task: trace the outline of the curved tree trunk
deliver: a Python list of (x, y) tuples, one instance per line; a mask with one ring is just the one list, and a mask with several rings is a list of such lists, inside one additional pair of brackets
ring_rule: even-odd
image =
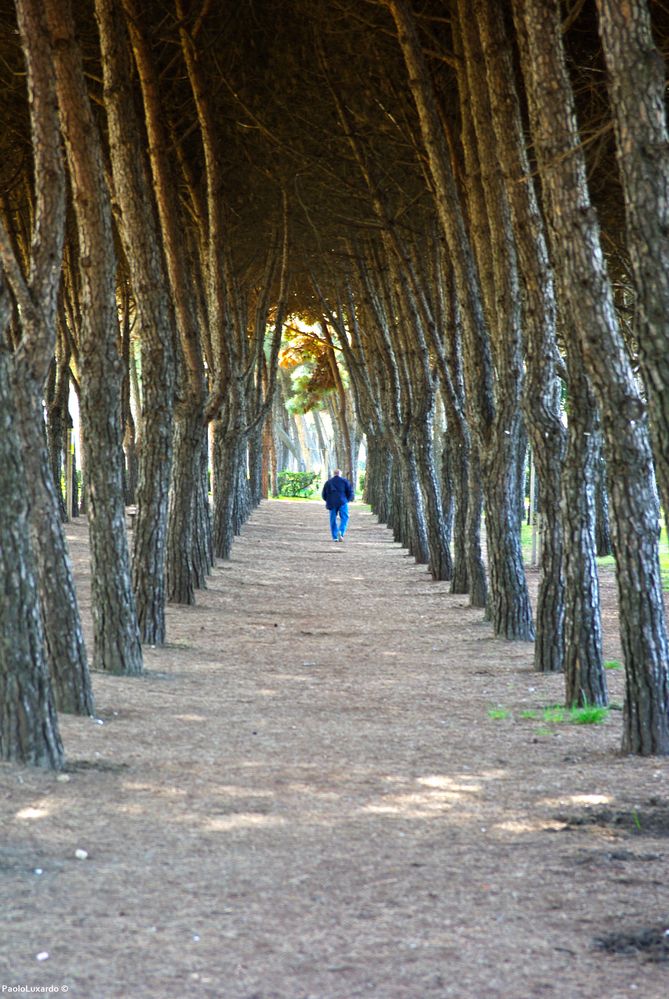
[[(62, 531), (60, 504), (51, 472), (43, 416), (43, 394), (56, 342), (55, 324), (65, 222), (65, 175), (59, 131), (54, 62), (42, 3), (24, 0), (17, 6), (18, 21), (28, 68), (31, 97), (31, 127), (34, 147), (35, 199), (29, 280), (26, 284), (4, 227), (0, 223), (0, 255), (16, 300), (20, 304), (21, 336), (14, 357), (14, 383), (10, 386), (3, 352), (3, 386), (0, 395), (10, 412), (10, 395), (16, 398), (16, 422), (7, 434), (16, 445), (17, 428), (21, 438), (23, 482), (18, 480), (18, 454), (9, 462), (1, 461), (2, 477), (11, 469), (7, 490), (22, 488), (26, 491), (42, 604), (41, 609), (57, 707), (74, 713), (93, 714), (93, 700), (83, 636), (70, 564)], [(9, 538), (0, 548), (6, 567), (13, 564), (9, 553), (21, 538)], [(41, 635), (35, 650), (35, 679), (40, 685), (39, 672), (43, 654)], [(4, 286), (0, 285), (0, 337), (4, 335), (5, 317)], [(32, 724), (40, 724), (42, 708), (36, 705), (37, 719), (25, 719), (26, 735)], [(7, 585), (18, 598), (23, 584), (9, 581)], [(20, 712), (29, 710), (30, 694)], [(34, 643), (37, 636), (27, 634), (25, 639)], [(23, 555), (17, 550), (17, 568)], [(34, 630), (27, 618), (27, 631)], [(14, 503), (11, 492), (6, 499)], [(26, 580), (29, 590), (34, 584)], [(21, 516), (22, 506), (15, 509)]]
[(520, 275), (524, 286), (523, 317), (526, 378), (523, 395), (523, 407), (539, 484), (539, 508), (542, 518), (541, 574), (536, 611), (535, 669), (545, 672), (562, 670), (564, 650), (564, 591), (560, 507), (560, 483), (565, 434), (560, 415), (560, 384), (557, 377), (556, 308), (553, 277), (544, 230), (527, 153), (512, 51), (501, 8), (488, 0), (475, 0), (475, 11), (486, 65), (489, 95), (497, 150), (513, 220)]
[(188, 246), (178, 212), (179, 199), (173, 179), (168, 151), (171, 147), (163, 121), (160, 94), (160, 82), (150, 41), (144, 28), (140, 7), (136, 0), (121, 0), (142, 93), (151, 173), (151, 185), (154, 191), (179, 344), (176, 361), (176, 396), (173, 461), (169, 501), (166, 561), (167, 599), (171, 602), (193, 604), (195, 586), (201, 579), (199, 558), (193, 548), (197, 536), (192, 516), (198, 510), (196, 497), (201, 469), (201, 451), (206, 435), (205, 415), (207, 400), (202, 343), (194, 298), (197, 294), (197, 277), (193, 278), (188, 258)]
[(600, 32), (609, 79), (610, 105), (615, 128), (617, 161), (624, 194), (627, 235), (626, 244), (630, 257), (638, 296), (635, 333), (647, 396), (657, 479), (665, 512), (669, 510), (669, 311), (669, 135), (666, 102), (666, 65), (653, 37), (649, 7), (646, 0), (625, 4), (617, 0), (597, 0)]
[[(119, 229), (130, 271), (139, 319), (142, 368), (142, 445), (138, 469), (137, 506), (132, 567), (132, 581), (142, 642), (160, 646), (165, 640), (167, 514), (172, 456), (173, 407), (175, 372), (175, 326), (162, 250), (162, 243), (141, 130), (132, 91), (132, 61), (125, 25), (118, 6), (108, 0), (96, 0), (96, 10), (99, 23), (112, 170), (116, 196), (120, 209)], [(129, 378), (136, 378), (135, 359), (129, 356)]]
[[(386, 0), (398, 27), (399, 39), (408, 70), (409, 83), (417, 108), (422, 137), (434, 186), (437, 212), (453, 265), (455, 286), (463, 321), (464, 375), (470, 412), (482, 458), (487, 455), (486, 467), (497, 480), (485, 483), (487, 515), (498, 522), (493, 527), (488, 547), (498, 546), (495, 557), (494, 586), (509, 586), (506, 594), (499, 594), (493, 607), (494, 628), (509, 629), (508, 637), (531, 638), (533, 631), (526, 588), (520, 574), (522, 566), (518, 539), (502, 529), (509, 511), (502, 512), (502, 503), (513, 502), (507, 471), (499, 475), (500, 454), (506, 451), (498, 437), (506, 429), (515, 437), (513, 430), (495, 409), (492, 359), (489, 334), (477, 270), (435, 95), (411, 11), (405, 0)], [(504, 383), (506, 392), (510, 378), (521, 376), (515, 360), (509, 358), (509, 371)], [(486, 220), (484, 210), (474, 213), (474, 221), (481, 224)], [(480, 254), (480, 263), (484, 263), (490, 254), (490, 247)], [(478, 587), (479, 579), (471, 576), (470, 585)], [(505, 346), (500, 339), (501, 358)], [(490, 290), (489, 283), (483, 282), (484, 289)], [(476, 600), (481, 596), (477, 589)], [(518, 599), (518, 606), (511, 606)]]
[(494, 395), (495, 419), (485, 426), (481, 449), (490, 585), (490, 616), (495, 634), (511, 639), (533, 640), (535, 636), (520, 543), (520, 507), (518, 489), (523, 461), (521, 442), (524, 436), (520, 406), (523, 383), (520, 296), (516, 241), (512, 225), (512, 214), (502, 173), (499, 152), (490, 124), (493, 115), (490, 102), (493, 87), (488, 86), (478, 30), (478, 20), (463, 0), (458, 0), (459, 24), (464, 56), (459, 81), (461, 107), (464, 121), (463, 144), (472, 195), (469, 208), (474, 230), (474, 239), (490, 333), (491, 354), (495, 368)]
[(131, 588), (129, 558), (124, 522), (123, 469), (119, 415), (122, 365), (117, 346), (118, 332), (111, 209), (104, 177), (101, 145), (90, 105), (69, 0), (43, 0), (52, 37), (61, 123), (70, 172), (80, 246), (84, 248), (79, 271), (82, 307), (79, 352), (81, 384), (81, 412), (88, 480), (87, 499), (91, 552), (94, 641), (93, 663), (96, 668), (114, 673), (135, 674), (142, 672), (142, 657), (134, 599)]

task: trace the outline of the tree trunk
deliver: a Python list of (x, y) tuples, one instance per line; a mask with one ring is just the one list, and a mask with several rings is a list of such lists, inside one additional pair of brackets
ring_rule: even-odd
[(517, 500), (517, 480), (515, 464), (518, 458), (514, 440), (508, 443), (508, 453), (504, 454), (503, 449), (496, 457), (487, 456), (483, 480), (486, 532), (490, 578), (490, 615), (495, 634), (511, 639), (532, 640), (534, 636), (531, 611), (520, 544), (520, 516)]
[(195, 601), (196, 573), (193, 559), (194, 537), (193, 513), (194, 509), (194, 492), (201, 469), (201, 446), (202, 410), (189, 398), (178, 406), (175, 415), (172, 474), (169, 501), (166, 562), (167, 598), (170, 603), (193, 605)]
[(605, 557), (612, 554), (609, 513), (608, 495), (606, 481), (606, 471), (605, 462), (602, 455), (601, 433), (597, 435), (597, 457), (595, 465), (595, 496), (596, 516), (595, 527), (596, 553), (598, 557)]
[(424, 419), (416, 418), (411, 437), (411, 444), (415, 457), (420, 484), (425, 506), (426, 516), (427, 539), (429, 551), (429, 567), (434, 580), (452, 580), (453, 567), (450, 549), (450, 540), (443, 512), (441, 492), (437, 477), (434, 458), (432, 424), (432, 416), (430, 412)]
[[(167, 516), (172, 455), (175, 325), (162, 250), (162, 243), (141, 132), (132, 91), (131, 55), (124, 24), (117, 6), (109, 0), (95, 0), (100, 31), (107, 117), (112, 168), (116, 196), (120, 209), (119, 228), (135, 294), (141, 341), (142, 383), (142, 446), (138, 470), (137, 505), (132, 566), (132, 584), (136, 602), (141, 639), (151, 645), (163, 645), (165, 638)], [(136, 377), (135, 358), (130, 356), (130, 378)]]
[(44, 638), (37, 587), (34, 576), (29, 537), (25, 474), (21, 459), (21, 446), (14, 424), (14, 393), (10, 382), (9, 357), (5, 348), (0, 343), (0, 466), (3, 471), (0, 479), (0, 591), (3, 597), (0, 603), (0, 759), (60, 769), (65, 762), (44, 652)]
[(23, 444), (24, 463), (29, 501), (32, 544), (38, 575), (47, 656), (56, 708), (63, 712), (87, 715), (94, 714), (94, 702), (84, 639), (69, 556), (63, 532), (59, 506), (49, 464), (39, 390), (30, 385), (26, 370), (19, 366), (16, 373), (18, 410)]
[[(141, 434), (141, 427), (138, 429), (131, 407), (131, 378), (130, 367), (135, 365), (134, 355), (131, 351), (129, 308), (129, 290), (125, 282), (121, 285), (121, 294), (123, 302), (123, 314), (120, 325), (121, 329), (121, 353), (123, 368), (120, 405), (122, 446), (124, 455), (123, 477), (124, 499), (125, 505), (136, 505), (139, 470), (139, 438)], [(140, 421), (141, 417), (138, 410), (138, 414)]]
[(71, 425), (68, 406), (68, 397), (69, 381), (67, 363), (58, 358), (58, 351), (56, 358), (51, 364), (45, 394), (45, 400), (47, 439), (50, 465), (61, 521), (67, 521), (67, 512), (64, 493), (61, 485), (67, 465), (66, 455), (67, 439), (67, 432)]
[[(20, 433), (26, 482), (21, 484), (27, 490), (32, 540), (34, 544), (48, 655), (57, 707), (74, 713), (93, 714), (93, 701), (84, 642), (72, 575), (61, 524), (61, 513), (46, 443), (43, 409), (44, 390), (56, 341), (55, 324), (65, 222), (65, 176), (57, 109), (55, 75), (51, 45), (41, 3), (23, 0), (16, 10), (27, 62), (31, 95), (31, 127), (34, 147), (35, 203), (28, 284), (24, 279), (7, 234), (0, 223), (0, 255), (20, 309), (21, 335), (14, 357), (14, 379), (12, 390), (16, 398), (16, 417), (12, 435)], [(0, 335), (4, 334), (4, 320), (0, 325)]]
[[(467, 513), (469, 498), (469, 467), (471, 448), (471, 435), (467, 419), (462, 358), (462, 330), (461, 313), (451, 269), (447, 268), (441, 243), (438, 242), (435, 271), (436, 281), (436, 307), (444, 337), (435, 337), (433, 345), (436, 355), (447, 424), (444, 439), (443, 477), (448, 477), (450, 486), (443, 485), (444, 507), (449, 502), (451, 510), (448, 518), (452, 523), (446, 534), (453, 537), (453, 570), (451, 593), (469, 593)], [(446, 274), (449, 269), (451, 276), (451, 297), (446, 292)], [(485, 579), (485, 571), (482, 562), (476, 571)], [(475, 540), (480, 557), (480, 538)], [(478, 526), (482, 522), (479, 508)], [(485, 595), (485, 582), (482, 590)]]
[(563, 496), (562, 507), (565, 563), (565, 673), (567, 706), (604, 705), (608, 703), (607, 685), (602, 656), (601, 620), (598, 577), (594, 539), (594, 485), (599, 449), (597, 433), (598, 422), (597, 407), (581, 365), (578, 351), (568, 344), (569, 404), (568, 442), (563, 475)]
[(470, 606), (488, 609), (488, 592), (486, 576), (481, 547), (481, 525), (483, 506), (483, 495), (481, 481), (480, 461), (477, 449), (472, 447), (469, 458), (468, 475), (468, 498), (466, 514), (467, 558), (467, 567), (469, 584)]
[(453, 540), (453, 572), (450, 592), (464, 594), (469, 592), (469, 580), (467, 550), (467, 515), (469, 495), (468, 484), (469, 448), (449, 435), (447, 430), (444, 450), (443, 473), (448, 479), (448, 487), (452, 494), (453, 524), (452, 530)]
[(238, 443), (237, 476), (233, 496), (233, 531), (235, 536), (239, 536), (244, 525), (250, 516), (252, 509), (250, 483), (247, 472), (248, 446), (244, 435)]
[(121, 0), (142, 93), (151, 173), (151, 186), (154, 191), (179, 344), (176, 366), (174, 447), (168, 516), (168, 533), (166, 559), (167, 598), (170, 602), (193, 604), (196, 581), (203, 582), (200, 560), (192, 548), (205, 522), (193, 525), (193, 514), (200, 509), (195, 491), (200, 488), (201, 452), (206, 435), (205, 415), (207, 400), (203, 353), (195, 300), (198, 277), (192, 278), (193, 267), (189, 266), (188, 247), (178, 209), (180, 199), (173, 181), (169, 151), (172, 147), (163, 123), (160, 94), (160, 83), (151, 43), (143, 27), (142, 16), (137, 0)]
[[(475, 260), (467, 230), (434, 91), (411, 11), (405, 0), (386, 0), (398, 27), (399, 40), (408, 70), (409, 83), (417, 108), (420, 127), (434, 189), (437, 212), (453, 265), (456, 291), (463, 320), (464, 373), (469, 409), (482, 459), (487, 454), (486, 468), (497, 480), (485, 484), (487, 514), (492, 530), (488, 543), (491, 559), (493, 546), (499, 546), (495, 555), (494, 585), (508, 587), (506, 593), (497, 595), (493, 608), (494, 628), (509, 629), (508, 637), (531, 638), (533, 631), (526, 587), (520, 574), (522, 567), (518, 538), (501, 529), (509, 511), (502, 512), (502, 503), (513, 501), (507, 472), (500, 474), (500, 453), (509, 453), (498, 436), (506, 430), (515, 436), (504, 415), (496, 412), (489, 333)], [(486, 216), (484, 211), (475, 213), (477, 222), (482, 223)], [(505, 519), (499, 524), (493, 524), (493, 518), (500, 515)], [(471, 577), (470, 584), (477, 587), (479, 580)], [(505, 390), (510, 383), (509, 377), (504, 377)]]
[(230, 558), (235, 531), (235, 494), (238, 488), (239, 470), (241, 459), (241, 445), (239, 436), (227, 434), (220, 423), (216, 429), (214, 452), (215, 456), (214, 481), (214, 519), (213, 530), (215, 555), (225, 560)]
[(257, 507), (263, 495), (263, 468), (264, 446), (264, 422), (257, 426), (250, 435), (248, 444), (249, 456), (249, 483), (251, 507)]
[(81, 412), (88, 479), (87, 504), (91, 545), (92, 603), (94, 630), (94, 667), (111, 673), (136, 674), (142, 672), (142, 655), (133, 594), (125, 529), (119, 413), (122, 365), (117, 346), (118, 328), (116, 307), (115, 264), (110, 203), (104, 177), (101, 145), (90, 105), (69, 0), (44, 0), (54, 50), (59, 108), (71, 180), (80, 247), (81, 319), (79, 358), (81, 385)]
[[(322, 471), (325, 472), (328, 468), (330, 464), (330, 450), (328, 444), (328, 439), (319, 411), (315, 408), (312, 412), (318, 441), (319, 450), (321, 455), (322, 465)], [(353, 482), (354, 489), (357, 483)]]
[(609, 80), (610, 104), (615, 129), (617, 161), (624, 194), (628, 249), (638, 297), (635, 330), (640, 365), (646, 389), (657, 478), (664, 510), (669, 511), (669, 317), (669, 131), (667, 124), (665, 62), (653, 38), (650, 13), (645, 0), (624, 4), (617, 0), (597, 0), (600, 31)]
[(501, 81), (493, 80), (488, 88), (476, 19), (463, 0), (458, 0), (459, 23), (464, 55), (459, 76), (460, 100), (463, 118), (463, 145), (471, 192), (470, 215), (474, 223), (474, 240), (490, 332), (490, 350), (495, 369), (494, 398), (495, 419), (483, 427), (481, 461), (485, 502), (488, 557), (490, 572), (490, 616), (495, 634), (518, 640), (533, 640), (535, 636), (520, 543), (520, 515), (518, 495), (519, 467), (523, 459), (520, 444), (524, 434), (519, 404), (523, 385), (520, 296), (516, 243), (510, 207), (491, 121), (490, 90)]
[(211, 514), (209, 501), (208, 436), (202, 425), (199, 428), (199, 451), (200, 457), (198, 470), (193, 491), (193, 509), (192, 513), (193, 529), (193, 562), (195, 587), (199, 589), (207, 589), (207, 579), (214, 565), (214, 557)]
[(304, 424), (304, 415), (299, 414), (291, 414), (291, 423), (294, 430), (298, 443), (298, 452), (299, 456), (298, 461), (298, 471), (306, 472), (310, 461), (310, 455), (306, 432)]

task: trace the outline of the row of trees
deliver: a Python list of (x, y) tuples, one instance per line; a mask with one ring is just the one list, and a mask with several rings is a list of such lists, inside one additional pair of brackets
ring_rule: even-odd
[[(94, 0), (78, 6), (75, 26), (69, 0), (16, 0), (16, 31), (6, 33), (8, 132), (0, 225), (2, 413), (14, 457), (2, 512), (4, 581), (15, 610), (3, 610), (0, 736), (1, 755), (60, 765), (56, 710), (93, 711), (87, 659), (61, 525), (60, 474), (69, 383), (79, 392), (92, 565), (95, 669), (134, 675), (142, 670), (141, 644), (165, 641), (165, 602), (192, 603), (216, 557), (228, 558), (235, 534), (267, 487), (281, 416), (277, 405), (278, 359), (287, 314), (298, 313), (316, 330), (310, 342), (291, 346), (314, 362), (309, 391), (329, 394), (339, 465), (354, 475), (361, 433), (367, 438), (367, 500), (420, 562), (487, 613), (496, 636), (534, 641), (537, 670), (565, 670), (567, 703), (606, 703), (594, 538), (595, 477), (604, 454), (627, 681), (623, 749), (644, 754), (669, 752), (669, 657), (658, 559), (659, 495), (669, 510), (669, 438), (666, 425), (667, 177), (662, 25), (642, 0), (621, 7), (612, 0), (565, 9), (558, 0), (428, 0), (417, 12), (409, 0), (384, 0), (362, 7), (354, 0), (287, 0), (229, 5)], [(537, 471), (543, 530), (541, 584), (533, 615), (520, 550), (521, 498), (528, 441)], [(140, 439), (135, 542), (131, 558), (124, 530), (123, 437)], [(140, 343), (139, 426), (130, 419), (130, 328)], [(213, 510), (208, 501), (208, 428), (213, 428)], [(31, 621), (29, 648), (14, 638)], [(481, 513), (485, 510), (487, 560), (482, 556)]]
[[(63, 760), (54, 719), (48, 744), (40, 720), (45, 710), (93, 712), (88, 662), (61, 524), (61, 507), (53, 474), (63, 450), (63, 433), (49, 420), (51, 454), (47, 451), (41, 407), (50, 367), (65, 384), (74, 371), (83, 431), (87, 512), (91, 543), (94, 669), (134, 676), (142, 671), (141, 644), (165, 641), (165, 602), (192, 603), (216, 556), (227, 557), (235, 532), (261, 494), (262, 431), (272, 404), (287, 292), (287, 198), (277, 186), (260, 245), (242, 247), (236, 260), (222, 190), (220, 146), (196, 48), (197, 25), (177, 32), (176, 40), (201, 145), (203, 173), (196, 179), (184, 145), (172, 136), (161, 90), (161, 53), (149, 37), (151, 29), (133, 5), (103, 0), (94, 6), (102, 93), (91, 93), (84, 67), (89, 25), (74, 22), (70, 3), (26, 1), (15, 6), (28, 85), (33, 182), (13, 187), (5, 199), (0, 245), (3, 273), (3, 363), (6, 373), (3, 400), (20, 443), (14, 486), (25, 493), (32, 555), (17, 566), (3, 553), (3, 570), (20, 616), (3, 628), (1, 755), (57, 765)], [(125, 533), (121, 413), (128, 372), (126, 308), (140, 332), (142, 425), (134, 548), (131, 563)], [(207, 428), (214, 424), (216, 501), (210, 518), (207, 482)], [(29, 606), (36, 630), (30, 642), (43, 656), (26, 655), (16, 636)], [(6, 527), (16, 541), (25, 534), (25, 519), (10, 517)], [(32, 581), (29, 590), (15, 590), (16, 576)]]

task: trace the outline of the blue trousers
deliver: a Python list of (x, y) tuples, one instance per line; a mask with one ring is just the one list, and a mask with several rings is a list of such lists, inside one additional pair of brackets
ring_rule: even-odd
[(348, 504), (344, 503), (338, 510), (329, 510), (331, 532), (333, 540), (337, 540), (340, 535), (343, 537), (346, 531), (349, 519)]

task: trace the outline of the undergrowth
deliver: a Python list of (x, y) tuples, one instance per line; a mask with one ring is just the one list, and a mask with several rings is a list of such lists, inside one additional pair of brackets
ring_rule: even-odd
[[(541, 721), (544, 725), (566, 723), (583, 725), (592, 724), (601, 724), (608, 718), (610, 707), (591, 705), (570, 708), (559, 705), (549, 705), (539, 709), (523, 709), (518, 714), (518, 719)], [(502, 705), (488, 709), (488, 717), (494, 720), (514, 719), (513, 712)]]

